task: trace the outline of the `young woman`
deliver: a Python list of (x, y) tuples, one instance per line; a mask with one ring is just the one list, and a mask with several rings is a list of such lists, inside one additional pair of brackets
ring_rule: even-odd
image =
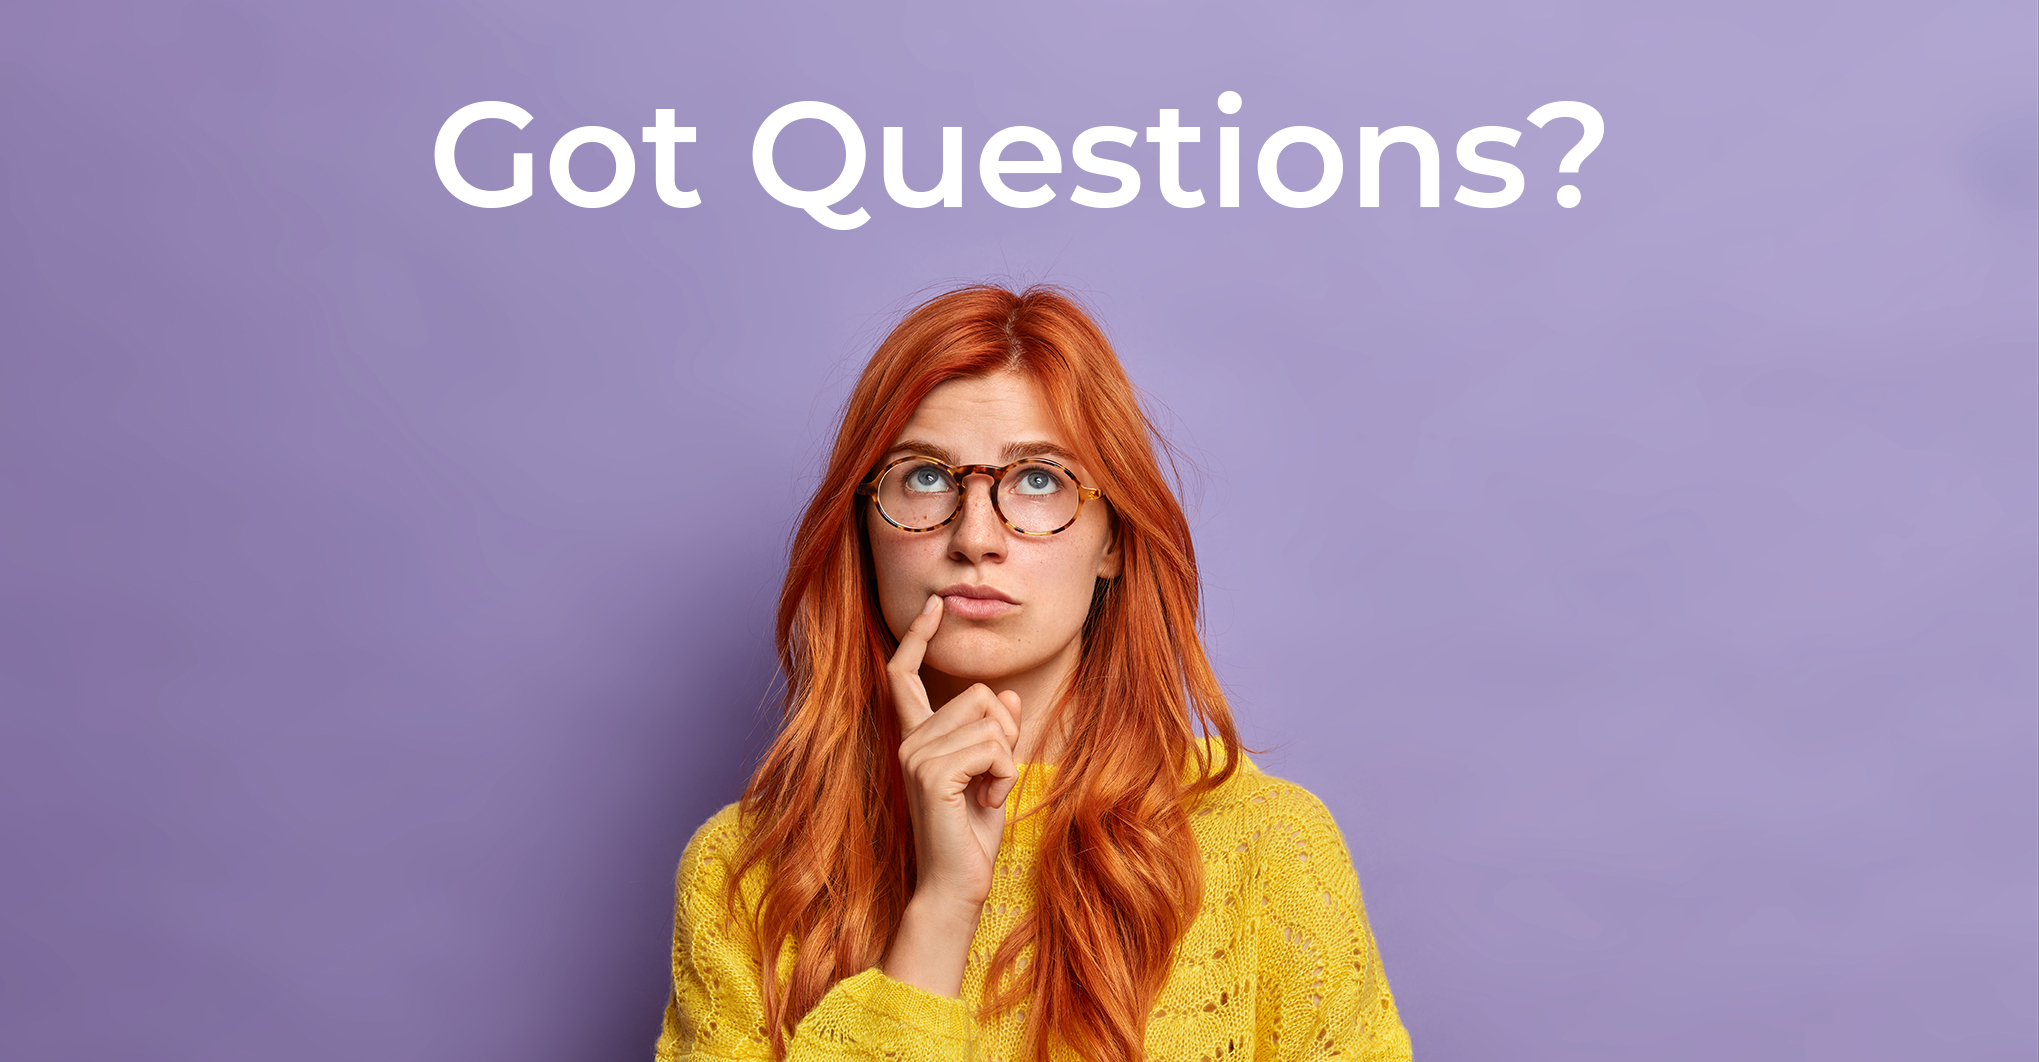
[(788, 688), (785, 724), (743, 795), (698, 830), (679, 865), (671, 994), (658, 1059), (894, 1060), (1407, 1059), (1410, 1051), (1367, 923), (1349, 853), (1321, 802), (1247, 762), (1199, 637), (1199, 587), (1188, 525), (1157, 460), (1155, 435), (1103, 333), (1070, 299), (1053, 290), (965, 287), (915, 308), (879, 347), (850, 397), (823, 480), (794, 537), (775, 632)]

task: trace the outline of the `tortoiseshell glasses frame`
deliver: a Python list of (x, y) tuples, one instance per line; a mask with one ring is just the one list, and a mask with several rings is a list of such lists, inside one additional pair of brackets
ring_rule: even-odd
[[(952, 522), (963, 507), (966, 478), (982, 474), (993, 482), (990, 498), (994, 511), (1005, 526), (1015, 533), (1032, 537), (1044, 537), (1057, 534), (1073, 525), (1080, 516), (1084, 501), (1103, 499), (1100, 489), (1082, 484), (1073, 471), (1059, 462), (1043, 457), (1024, 458), (1003, 466), (980, 464), (951, 465), (924, 455), (908, 455), (887, 463), (856, 487), (856, 494), (871, 497), (877, 512), (890, 526), (909, 533), (920, 533), (936, 530)], [(1076, 506), (1066, 521), (1052, 530), (1040, 531), (1027, 530), (1017, 525), (1007, 516), (998, 500), (1007, 475), (1023, 466), (1043, 466), (1050, 466), (1075, 489)], [(886, 512), (880, 494), (881, 485), (893, 470), (911, 462), (943, 469), (953, 484), (954, 504), (948, 515), (939, 522), (925, 526), (909, 526)]]

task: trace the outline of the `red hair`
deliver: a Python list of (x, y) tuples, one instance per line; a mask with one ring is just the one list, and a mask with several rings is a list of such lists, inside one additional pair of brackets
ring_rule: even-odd
[[(1055, 1039), (1094, 1062), (1139, 1061), (1149, 1013), (1170, 972), (1174, 947), (1201, 904), (1201, 857), (1189, 823), (1189, 807), (1231, 775), (1241, 754), (1237, 733), (1199, 637), (1199, 583), (1188, 523), (1156, 457), (1158, 438), (1102, 331), (1070, 298), (1056, 289), (971, 286), (936, 297), (909, 312), (873, 354), (846, 405), (825, 473), (794, 537), (777, 614), (776, 643), (787, 686), (784, 724), (741, 798), (747, 829), (728, 898), (739, 915), (737, 883), (758, 864), (768, 871), (754, 925), (764, 983), (764, 1014), (775, 1057), (784, 1057), (785, 1037), (834, 983), (880, 963), (914, 888), (913, 838), (897, 760), (899, 736), (883, 669), (896, 644), (879, 611), (863, 506), (854, 488), (872, 472), (927, 393), (944, 381), (1017, 371), (1037, 382), (1068, 440), (1108, 502), (1123, 563), (1119, 578), (1098, 583), (1075, 674), (1060, 702), (1072, 737), (1040, 814), (1045, 818), (1035, 908), (999, 948), (987, 971), (986, 1017), (1027, 1000), (1027, 1037), (1042, 1062)], [(789, 978), (777, 976), (787, 946), (795, 949)], [(1215, 737), (1223, 762), (1198, 738)], [(1031, 964), (1018, 962), (1027, 944), (1035, 947)]]

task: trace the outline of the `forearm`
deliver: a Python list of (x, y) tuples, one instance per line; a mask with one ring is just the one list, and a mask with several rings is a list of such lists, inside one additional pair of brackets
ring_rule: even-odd
[(882, 970), (887, 977), (940, 996), (958, 1000), (961, 996), (963, 972), (982, 910), (982, 906), (924, 892), (917, 893), (903, 912), (901, 924), (883, 961)]
[[(786, 1037), (783, 1062), (969, 1062), (977, 1057), (977, 1031), (965, 1004), (889, 979), (875, 968), (836, 983)], [(697, 982), (681, 988), (672, 1004), (668, 1007), (664, 1031), (656, 1047), (655, 1062), (759, 1062), (771, 1056), (752, 1000), (730, 997), (718, 1008)]]
[[(968, 1008), (959, 1000), (961, 975), (981, 905), (937, 904), (935, 884), (923, 881), (925, 895), (912, 902), (895, 950), (905, 981), (874, 968), (852, 975), (830, 987), (785, 1037), (785, 1062), (954, 1062), (975, 1058), (977, 1030)], [(726, 904), (731, 856), (743, 837), (736, 805), (730, 805), (701, 828), (688, 846), (677, 875), (671, 989), (655, 1054), (659, 1062), (725, 1062), (771, 1058), (763, 1001), (765, 976), (755, 941), (749, 932), (763, 882), (763, 870), (745, 887), (739, 916), (731, 918)]]

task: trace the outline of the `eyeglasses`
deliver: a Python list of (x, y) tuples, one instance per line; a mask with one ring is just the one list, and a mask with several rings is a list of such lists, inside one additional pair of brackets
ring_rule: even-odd
[(1007, 527), (1021, 535), (1044, 536), (1056, 534), (1074, 524), (1084, 501), (1103, 497), (1099, 489), (1082, 485), (1070, 469), (1047, 458), (1027, 458), (1002, 467), (983, 464), (949, 465), (927, 456), (909, 456), (893, 460), (856, 488), (859, 495), (874, 497), (879, 515), (895, 528), (910, 532), (927, 532), (947, 525), (961, 509), (966, 477), (983, 474), (994, 481), (991, 499), (994, 510)]

